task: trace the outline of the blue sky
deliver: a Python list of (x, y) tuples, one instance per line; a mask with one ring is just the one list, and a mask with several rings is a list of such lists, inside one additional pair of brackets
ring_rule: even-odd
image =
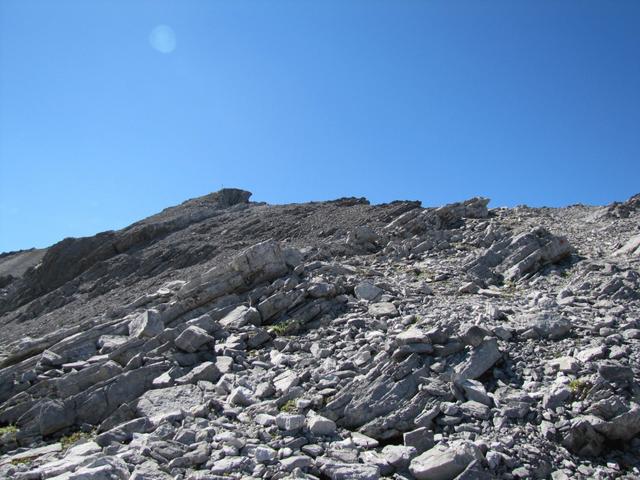
[[(1, 0), (0, 5), (0, 251), (49, 245), (67, 236), (82, 236), (123, 226), (184, 200), (230, 186), (252, 190), (254, 200), (281, 203), (364, 195), (375, 203), (401, 199), (420, 199), (426, 205), (437, 205), (479, 195), (491, 197), (493, 206), (524, 204), (556, 206), (577, 203), (604, 204), (640, 192), (640, 4), (637, 0), (430, 1), (426, 0), (249, 1), (77, 0)], [(153, 29), (165, 24), (176, 37), (160, 36), (160, 51), (149, 42)]]

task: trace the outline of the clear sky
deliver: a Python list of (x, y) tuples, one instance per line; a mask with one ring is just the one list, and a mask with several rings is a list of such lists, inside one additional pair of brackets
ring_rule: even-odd
[(314, 0), (210, 0), (0, 0), (0, 251), (47, 246), (67, 236), (82, 236), (121, 227), (181, 201), (226, 187), (241, 187), (254, 192), (253, 200), (282, 203), (364, 195), (375, 203), (401, 199), (420, 199), (426, 205), (437, 205), (479, 195), (491, 197), (493, 206), (524, 204), (556, 206), (577, 203), (602, 204), (625, 199), (640, 190), (640, 1), (488, 0)]

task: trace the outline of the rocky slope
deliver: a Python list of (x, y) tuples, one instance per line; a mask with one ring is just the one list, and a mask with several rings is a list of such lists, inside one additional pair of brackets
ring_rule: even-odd
[(122, 230), (79, 239), (67, 239), (47, 249), (0, 255), (0, 478), (24, 479), (150, 479), (327, 478), (331, 479), (638, 478), (640, 472), (640, 196), (604, 207), (487, 209), (488, 200), (479, 198), (437, 208), (422, 208), (419, 202), (402, 201), (372, 206), (363, 198), (277, 206), (249, 202), (250, 192), (228, 189), (175, 206)]

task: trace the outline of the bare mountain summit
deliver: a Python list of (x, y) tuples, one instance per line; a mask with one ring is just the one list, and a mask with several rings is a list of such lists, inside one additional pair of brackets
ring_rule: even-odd
[(63, 480), (364, 479), (639, 478), (640, 462), (640, 196), (602, 207), (577, 205), (564, 208), (488, 208), (489, 199), (477, 198), (432, 209), (410, 200), (372, 206), (362, 197), (281, 206), (250, 202), (247, 190), (226, 189), (170, 208), (126, 228), (83, 238), (68, 238), (46, 249), (0, 254), (0, 478), (24, 480)]

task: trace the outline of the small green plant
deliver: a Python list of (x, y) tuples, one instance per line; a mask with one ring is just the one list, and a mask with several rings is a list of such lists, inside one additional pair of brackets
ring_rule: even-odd
[(277, 336), (281, 336), (294, 333), (296, 331), (297, 331), (300, 325), (298, 321), (293, 320), (289, 320), (272, 326), (270, 330), (273, 333)]
[(291, 413), (297, 410), (295, 400), (291, 399), (292, 400), (289, 400), (278, 409), (282, 412)]
[(17, 433), (18, 431), (17, 427), (13, 425), (8, 425), (4, 427), (0, 427), (0, 436), (9, 433)]
[(11, 460), (11, 464), (15, 466), (18, 465), (25, 464), (29, 464), (35, 457), (27, 457), (23, 458), (15, 459)]
[(569, 387), (573, 394), (577, 397), (583, 397), (587, 392), (591, 385), (587, 381), (580, 379), (574, 379), (569, 382)]
[(60, 442), (63, 450), (66, 450), (78, 442), (82, 440), (86, 440), (92, 438), (92, 433), (84, 432), (80, 431), (76, 431), (66, 436), (61, 437)]

